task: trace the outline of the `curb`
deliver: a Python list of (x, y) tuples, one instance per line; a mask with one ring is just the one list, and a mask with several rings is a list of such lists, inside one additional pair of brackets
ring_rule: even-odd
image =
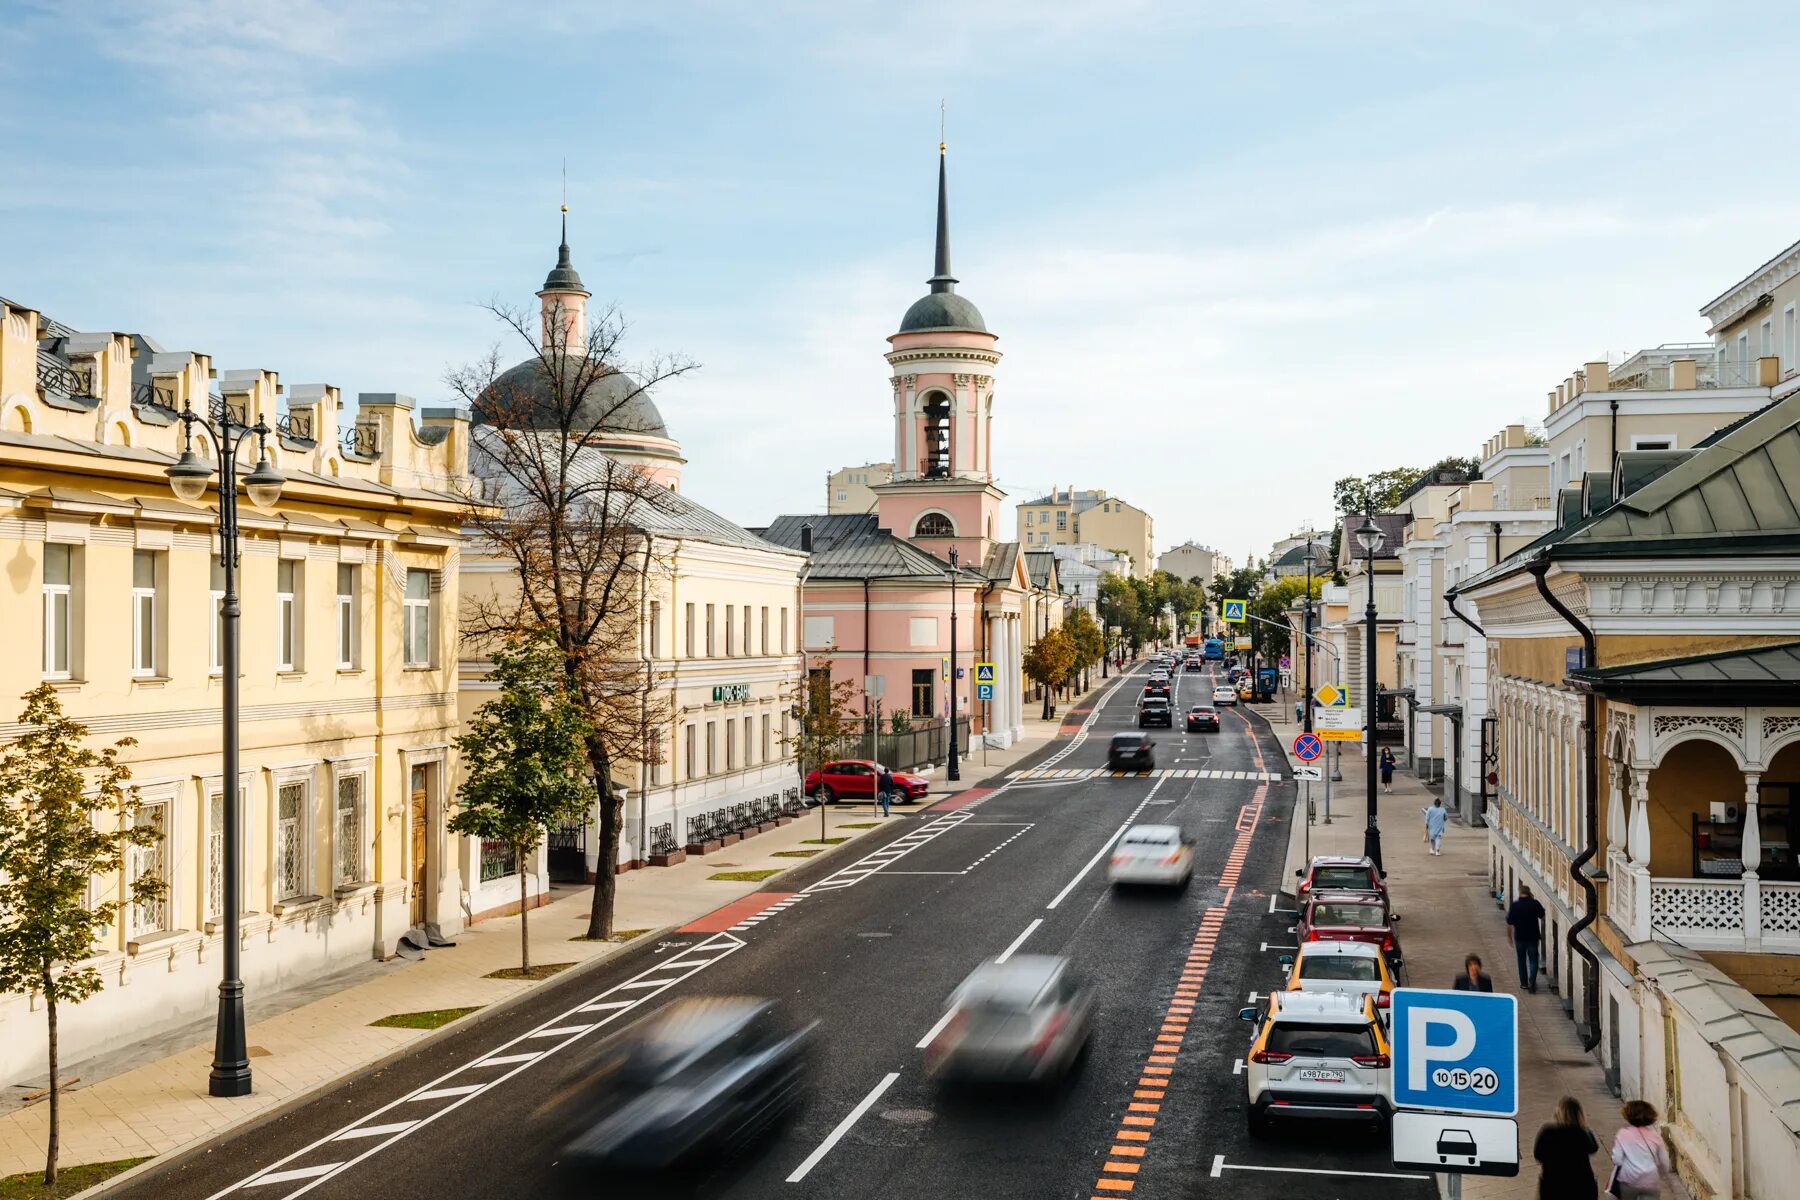
[[(647, 932), (620, 946), (617, 952), (592, 958), (504, 999), (449, 1022), (373, 1060), (304, 1087), (277, 1104), (171, 1148), (67, 1198), (71, 1200), (88, 1200), (119, 1188), (162, 1169), (174, 1167), (222, 1139), (247, 1133), (285, 1115), (349, 1080), (379, 1071), (431, 1042), (497, 1017), (537, 996), (545, 987), (577, 978), (658, 942), (664, 937), (727, 906), (722, 905)], [(838, 845), (826, 847), (824, 853), (797, 863), (758, 883), (757, 892), (788, 874), (822, 863), (865, 839), (856, 836)]]

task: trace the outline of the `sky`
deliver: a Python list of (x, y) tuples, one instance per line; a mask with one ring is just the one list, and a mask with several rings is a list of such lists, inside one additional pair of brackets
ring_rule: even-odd
[(655, 397), (688, 460), (683, 491), (744, 526), (824, 507), (828, 471), (888, 457), (893, 442), (885, 340), (930, 276), (940, 100), (946, 105), (955, 272), (999, 339), (993, 452), (999, 484), (1017, 501), (1066, 484), (1111, 491), (1152, 513), (1158, 551), (1192, 538), (1243, 560), (1294, 529), (1328, 522), (1334, 479), (1469, 454), (1506, 423), (1542, 421), (1546, 393), (1582, 362), (1660, 343), (1706, 340), (1698, 308), (1800, 237), (1790, 80), (1800, 6), (1614, 2), (969, 0), (480, 4), (449, 0), (0, 1), (0, 66), (10, 114), (0, 125), (0, 294), (80, 329), (124, 329), (213, 356), (215, 367), (278, 369), (283, 380), (446, 402), (445, 376), (503, 341), (486, 303), (528, 304), (554, 260), (565, 161), (573, 259), (589, 289), (627, 317), (626, 366), (674, 353), (700, 364)]

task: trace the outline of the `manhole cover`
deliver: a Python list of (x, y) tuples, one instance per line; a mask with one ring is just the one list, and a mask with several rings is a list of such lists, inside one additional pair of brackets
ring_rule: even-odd
[(878, 932), (865, 932), (857, 934), (859, 937), (867, 939), (888, 938), (894, 936), (889, 932)]
[(904, 1108), (884, 1111), (880, 1114), (883, 1120), (905, 1125), (920, 1124), (931, 1121), (935, 1116), (930, 1110), (913, 1108)]

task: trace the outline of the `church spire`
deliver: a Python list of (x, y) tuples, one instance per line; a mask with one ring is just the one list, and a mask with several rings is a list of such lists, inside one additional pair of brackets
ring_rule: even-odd
[(567, 238), (567, 216), (568, 208), (565, 203), (561, 208), (561, 241), (556, 265), (547, 276), (539, 295), (547, 293), (589, 295), (571, 261), (571, 253)]
[(938, 189), (936, 237), (934, 275), (928, 282), (932, 293), (953, 293), (958, 279), (951, 275), (947, 198), (946, 157), (946, 144), (940, 141), (940, 165)]

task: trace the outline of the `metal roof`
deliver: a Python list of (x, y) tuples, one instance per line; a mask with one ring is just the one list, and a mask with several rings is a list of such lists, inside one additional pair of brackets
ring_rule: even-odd
[(1781, 644), (1606, 668), (1584, 668), (1569, 672), (1569, 679), (1580, 689), (1602, 695), (1649, 703), (1703, 702), (1740, 704), (1751, 703), (1800, 703), (1800, 641)]
[[(761, 534), (762, 539), (788, 550), (800, 549), (802, 527), (811, 524), (813, 532), (810, 579), (947, 579), (949, 565), (878, 525), (876, 514), (780, 515)], [(966, 567), (959, 572), (966, 577), (975, 575)]]

